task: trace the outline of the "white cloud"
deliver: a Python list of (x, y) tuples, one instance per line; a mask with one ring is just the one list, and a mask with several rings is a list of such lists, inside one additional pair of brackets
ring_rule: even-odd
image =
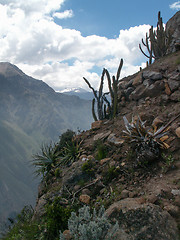
[(176, 1), (178, 2), (174, 2), (173, 4), (169, 5), (170, 8), (175, 10), (179, 10), (180, 8), (180, 1)]
[(73, 17), (73, 11), (71, 10), (67, 10), (63, 12), (56, 12), (53, 14), (53, 18), (54, 17), (61, 19), (64, 19)]
[(73, 13), (69, 10), (60, 13), (61, 7), (65, 0), (31, 0), (27, 1), (21, 0), (8, 0), (6, 1), (0, 0), (0, 61), (8, 61), (18, 66), (26, 73), (36, 78), (43, 80), (55, 89), (78, 87), (88, 88), (82, 77), (86, 77), (96, 89), (97, 86), (98, 88), (101, 70), (105, 67), (113, 74), (116, 72), (120, 59), (124, 58), (124, 64), (121, 77), (122, 76), (131, 74), (137, 70), (139, 70), (139, 66), (144, 59), (138, 47), (138, 45), (150, 27), (149, 25), (143, 25), (130, 28), (131, 29), (120, 30), (118, 38), (110, 39), (94, 35), (83, 37), (80, 32), (74, 29), (65, 29), (55, 23), (53, 17), (63, 13), (63, 17), (69, 16)]

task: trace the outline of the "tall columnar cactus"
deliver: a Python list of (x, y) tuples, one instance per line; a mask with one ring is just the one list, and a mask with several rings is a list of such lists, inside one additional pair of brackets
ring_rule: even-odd
[(112, 78), (112, 83), (111, 80), (110, 75), (107, 69), (105, 69), (105, 71), (108, 81), (108, 85), (110, 93), (111, 99), (111, 108), (110, 106), (111, 117), (115, 117), (117, 113), (118, 96), (117, 92), (118, 90), (118, 83), (120, 75), (121, 70), (123, 65), (123, 59), (121, 59), (120, 62), (117, 72), (116, 77), (114, 75)]
[(152, 62), (152, 59), (158, 59), (166, 55), (167, 54), (167, 50), (169, 46), (171, 38), (170, 37), (170, 36), (164, 28), (162, 18), (159, 10), (158, 15), (157, 29), (155, 30), (154, 30), (152, 25), (150, 29), (149, 30), (149, 37), (147, 33), (146, 34), (146, 38), (145, 42), (142, 38), (142, 44), (147, 48), (148, 54), (145, 53), (142, 49), (141, 44), (139, 44), (139, 47), (142, 53), (148, 58), (149, 58), (149, 64), (153, 63)]
[[(83, 77), (83, 78), (93, 92), (95, 98), (93, 99), (92, 104), (92, 114), (95, 121), (104, 119), (105, 118), (113, 118), (115, 117), (117, 113), (118, 95), (117, 93), (118, 89), (118, 83), (120, 75), (121, 70), (123, 65), (123, 59), (121, 59), (117, 72), (117, 75), (112, 77), (112, 81), (109, 73), (107, 69), (103, 69), (99, 90), (99, 91), (94, 90), (94, 89), (86, 78)], [(103, 93), (103, 87), (105, 74), (106, 74), (108, 82), (109, 92)], [(95, 100), (97, 103), (97, 109), (98, 117), (96, 116), (95, 109)], [(110, 102), (107, 98), (106, 95), (108, 95), (110, 92), (111, 100), (111, 104)]]
[(95, 112), (95, 99), (97, 102), (97, 111), (99, 120), (102, 120), (104, 118), (103, 105), (104, 101), (103, 96), (103, 86), (104, 82), (105, 68), (102, 73), (100, 85), (98, 93), (95, 89), (94, 91), (94, 89), (86, 78), (84, 76), (83, 78), (88, 85), (91, 90), (92, 90), (95, 98), (93, 99), (92, 106), (92, 112), (94, 120), (97, 121), (97, 118)]

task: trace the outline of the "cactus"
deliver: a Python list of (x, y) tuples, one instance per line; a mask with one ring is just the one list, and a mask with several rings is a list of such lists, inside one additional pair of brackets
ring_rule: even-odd
[(98, 120), (95, 112), (95, 98), (93, 98), (92, 103), (92, 113), (94, 121), (97, 121)]
[(121, 70), (123, 65), (123, 59), (121, 59), (120, 62), (117, 72), (116, 79), (114, 75), (112, 78), (112, 83), (111, 80), (110, 75), (107, 69), (105, 70), (108, 81), (108, 83), (111, 99), (111, 117), (115, 118), (114, 117), (116, 116), (117, 112), (118, 95), (117, 93), (118, 87), (118, 83), (120, 75)]
[(153, 30), (153, 25), (149, 30), (149, 37), (146, 32), (146, 38), (145, 43), (143, 39), (142, 40), (142, 44), (146, 47), (149, 54), (149, 55), (145, 53), (142, 49), (141, 44), (139, 44), (139, 47), (142, 53), (148, 58), (149, 58), (149, 64), (153, 63), (152, 62), (152, 59), (158, 59), (166, 55), (167, 54), (167, 50), (169, 46), (171, 38), (169, 33), (168, 35), (165, 29), (164, 30), (162, 18), (159, 10), (158, 15), (157, 30)]
[[(121, 59), (117, 72), (117, 75), (112, 77), (112, 83), (111, 80), (110, 75), (107, 69), (104, 68), (102, 73), (100, 85), (98, 93), (94, 88), (93, 88), (87, 79), (83, 77), (83, 78), (93, 92), (95, 98), (93, 99), (92, 104), (92, 114), (95, 121), (100, 120), (107, 118), (114, 118), (117, 114), (118, 94), (117, 95), (118, 87), (118, 83), (120, 75), (121, 70), (123, 65), (123, 59)], [(109, 92), (105, 93), (103, 93), (103, 87), (105, 74), (106, 74), (108, 82)], [(95, 112), (95, 101), (97, 101), (97, 107), (98, 119)], [(111, 100), (111, 104), (106, 97), (110, 92)]]
[(103, 86), (104, 80), (105, 68), (102, 73), (100, 85), (98, 93), (95, 89), (94, 91), (94, 89), (90, 84), (88, 80), (84, 77), (83, 78), (88, 85), (89, 87), (93, 92), (95, 98), (93, 100), (92, 105), (92, 112), (94, 120), (96, 121), (97, 119), (95, 112), (95, 100), (96, 98), (97, 104), (97, 111), (99, 120), (102, 120), (104, 118), (103, 109), (103, 102), (104, 104), (103, 95)]

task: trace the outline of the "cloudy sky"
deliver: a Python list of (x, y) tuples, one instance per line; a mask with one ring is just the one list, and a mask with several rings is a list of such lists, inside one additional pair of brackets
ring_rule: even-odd
[(148, 2), (141, 0), (124, 1), (118, 0), (18, 0), (0, 0), (0, 62), (10, 62), (16, 65), (27, 74), (35, 78), (43, 80), (49, 85), (56, 90), (61, 90), (67, 88), (81, 87), (88, 90), (88, 88), (83, 80), (83, 76), (87, 78), (96, 89), (98, 86), (101, 73), (104, 67), (108, 69), (111, 74), (115, 74), (118, 65), (121, 58), (125, 59), (122, 71), (121, 78), (138, 71), (140, 66), (145, 66), (146, 59), (139, 50), (138, 45), (151, 25), (156, 26), (157, 20), (157, 14), (160, 9), (164, 24), (180, 9), (180, 1), (166, 0), (152, 0)]

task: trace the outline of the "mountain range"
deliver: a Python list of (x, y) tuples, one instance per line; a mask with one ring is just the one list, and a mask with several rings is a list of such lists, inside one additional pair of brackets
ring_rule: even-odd
[(1, 62), (0, 65), (0, 162), (1, 166), (0, 175), (0, 221), (4, 221), (8, 217), (10, 217), (21, 209), (25, 205), (30, 204), (34, 205), (37, 188), (38, 179), (34, 179), (33, 172), (34, 170), (31, 165), (32, 155), (37, 153), (41, 147), (43, 143), (48, 143), (51, 141), (57, 141), (59, 136), (68, 129), (75, 130), (73, 131), (88, 129), (92, 121), (91, 112), (91, 102), (83, 100), (76, 96), (70, 96), (56, 92), (45, 83), (41, 81), (28, 76), (17, 67), (7, 62)]

